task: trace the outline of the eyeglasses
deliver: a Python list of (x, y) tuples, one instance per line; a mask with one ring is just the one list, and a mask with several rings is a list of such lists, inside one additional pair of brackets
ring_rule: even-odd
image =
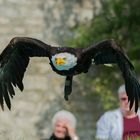
[(120, 98), (121, 101), (126, 101), (128, 99), (125, 97)]

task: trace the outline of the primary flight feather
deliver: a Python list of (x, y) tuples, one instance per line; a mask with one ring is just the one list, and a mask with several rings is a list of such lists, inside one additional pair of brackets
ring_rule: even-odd
[(46, 44), (39, 40), (33, 38), (23, 37), (16, 37), (11, 40), (7, 46), (3, 51), (0, 56), (0, 104), (3, 110), (4, 108), (4, 101), (9, 109), (11, 109), (11, 103), (10, 99), (15, 95), (14, 87), (18, 87), (22, 91), (24, 88), (22, 81), (27, 67), (28, 66), (30, 57), (49, 57), (50, 63), (52, 70), (61, 75), (66, 76), (65, 86), (64, 91), (65, 95), (65, 99), (68, 100), (68, 96), (72, 90), (72, 80), (73, 76), (82, 73), (86, 73), (90, 67), (93, 61), (96, 65), (101, 64), (117, 64), (121, 71), (125, 82), (125, 85), (129, 101), (130, 101), (130, 110), (135, 102), (135, 111), (137, 111), (140, 91), (140, 85), (135, 75), (134, 68), (133, 66), (124, 52), (116, 43), (114, 40), (106, 40), (87, 48), (80, 48), (60, 47), (56, 47)]

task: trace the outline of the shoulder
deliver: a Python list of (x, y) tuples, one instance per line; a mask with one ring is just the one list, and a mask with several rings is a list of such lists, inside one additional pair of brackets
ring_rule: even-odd
[(115, 121), (116, 119), (116, 117), (117, 119), (119, 115), (120, 117), (121, 113), (120, 109), (115, 109), (117, 110), (111, 110), (106, 112), (99, 118), (98, 123), (102, 123)]
[(116, 110), (111, 110), (106, 112), (101, 116), (105, 117), (114, 117), (118, 115), (119, 114), (121, 114), (120, 109), (114, 109)]

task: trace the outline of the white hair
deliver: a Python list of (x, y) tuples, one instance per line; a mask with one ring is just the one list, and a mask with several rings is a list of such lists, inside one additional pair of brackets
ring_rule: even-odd
[(118, 95), (120, 95), (126, 93), (125, 86), (124, 84), (120, 86), (118, 90)]
[(63, 120), (63, 119), (68, 121), (70, 126), (73, 128), (76, 128), (76, 119), (74, 115), (70, 112), (65, 110), (60, 110), (62, 111), (58, 111), (53, 117), (52, 122), (53, 129), (55, 125), (58, 120)]

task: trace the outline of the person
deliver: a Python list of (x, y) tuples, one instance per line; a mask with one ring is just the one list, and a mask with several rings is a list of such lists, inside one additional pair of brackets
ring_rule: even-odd
[(137, 113), (135, 113), (134, 108), (134, 103), (132, 109), (130, 110), (129, 106), (128, 97), (125, 90), (125, 85), (123, 85), (119, 87), (118, 92), (120, 106), (121, 107), (117, 109), (112, 111), (108, 111), (101, 116), (97, 123), (97, 127), (96, 136), (97, 139), (102, 140), (108, 139), (109, 140), (135, 140), (136, 138), (140, 138), (140, 112), (139, 108)]
[(76, 124), (77, 122), (75, 117), (71, 112), (64, 110), (60, 110), (62, 111), (58, 111), (54, 116), (52, 120), (53, 133), (49, 140), (79, 140), (79, 139), (76, 133)]

